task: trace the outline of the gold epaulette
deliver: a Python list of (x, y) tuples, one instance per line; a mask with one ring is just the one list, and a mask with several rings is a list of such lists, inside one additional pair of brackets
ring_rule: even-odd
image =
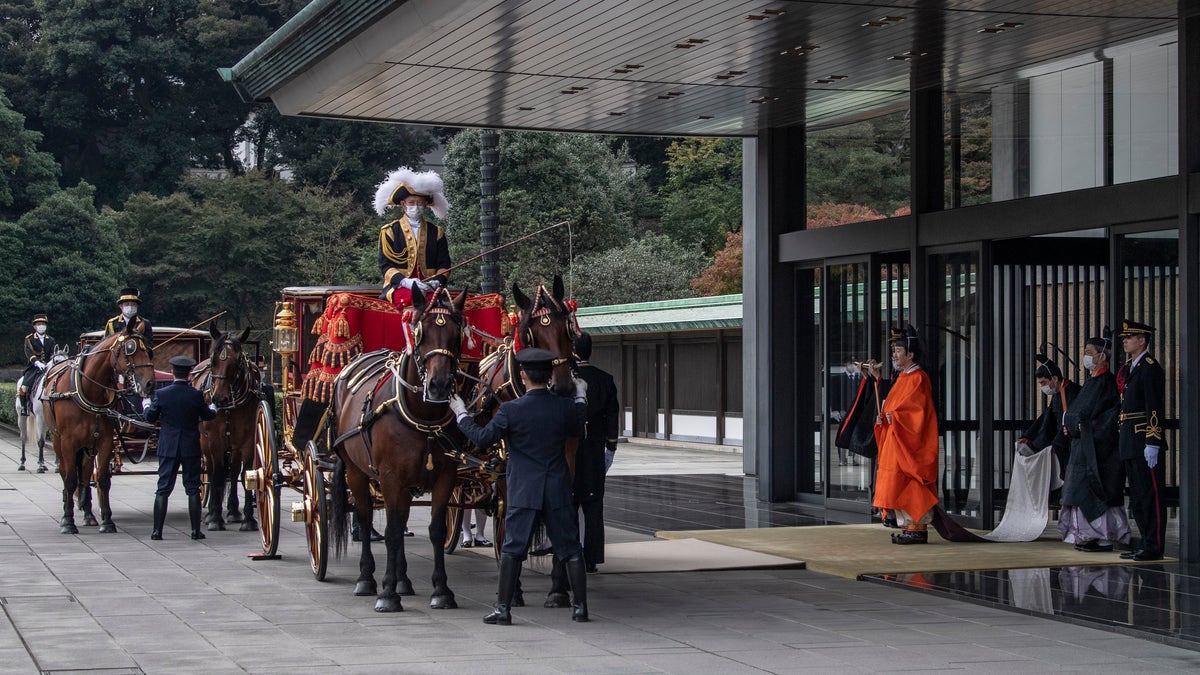
[(1148, 356), (1144, 358), (1145, 362), (1151, 365), (1155, 364), (1154, 358)]

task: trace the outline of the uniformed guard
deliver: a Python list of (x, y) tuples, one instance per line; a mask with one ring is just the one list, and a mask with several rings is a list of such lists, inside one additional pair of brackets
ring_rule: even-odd
[(1163, 491), (1166, 468), (1161, 460), (1167, 448), (1163, 425), (1165, 421), (1165, 373), (1161, 364), (1147, 352), (1155, 330), (1150, 325), (1126, 319), (1119, 334), (1128, 359), (1117, 375), (1117, 385), (1121, 395), (1119, 447), (1129, 484), (1130, 507), (1141, 536), (1137, 549), (1121, 556), (1139, 561), (1160, 560), (1163, 556), (1166, 521), (1166, 511)]
[(449, 402), (460, 428), (477, 447), (487, 448), (502, 438), (506, 439), (508, 452), (506, 469), (508, 491), (497, 603), (495, 610), (482, 619), (485, 623), (511, 625), (510, 609), (521, 565), (527, 554), (535, 519), (540, 514), (557, 557), (563, 559), (574, 595), (572, 620), (587, 622), (586, 576), (572, 495), (572, 484), (564, 452), (568, 438), (579, 438), (586, 413), (586, 382), (576, 379), (576, 400), (555, 395), (547, 387), (557, 355), (544, 349), (526, 348), (516, 354), (526, 392), (521, 398), (503, 403), (486, 427), (479, 427), (469, 416), (461, 399), (454, 395)]
[(24, 414), (29, 415), (31, 411), (28, 395), (38, 372), (45, 370), (56, 346), (55, 340), (46, 334), (48, 321), (46, 314), (36, 314), (32, 320), (33, 332), (27, 335), (24, 340), (24, 352), (27, 359), (27, 366), (22, 376), (18, 390), (18, 395)]
[(439, 219), (446, 217), (449, 206), (443, 192), (443, 183), (437, 173), (430, 171), (417, 173), (403, 166), (390, 174), (377, 188), (375, 207), (378, 214), (382, 216), (392, 207), (403, 208), (403, 216), (380, 227), (378, 261), (383, 284), (381, 297), (401, 306), (411, 305), (411, 289), (415, 284), (427, 295), (436, 287), (447, 283), (451, 261), (447, 240), (443, 229), (426, 221), (424, 215), (427, 206)]
[(201, 532), (201, 500), (200, 496), (201, 454), (199, 439), (199, 421), (216, 418), (216, 406), (206, 402), (202, 393), (190, 385), (188, 378), (191, 370), (197, 363), (187, 356), (177, 356), (170, 359), (174, 380), (171, 384), (156, 389), (152, 400), (146, 404), (146, 419), (151, 422), (161, 421), (157, 449), (159, 464), (159, 477), (154, 506), (151, 540), (161, 540), (169, 496), (174, 488), (177, 470), (182, 466), (183, 483), (188, 498), (192, 540), (204, 539), (205, 535)]
[(107, 321), (103, 337), (108, 337), (124, 330), (127, 323), (132, 323), (134, 331), (140, 333), (145, 338), (147, 350), (152, 359), (153, 349), (153, 331), (151, 323), (139, 314), (140, 304), (140, 294), (138, 288), (128, 287), (122, 290), (117, 302), (121, 313)]

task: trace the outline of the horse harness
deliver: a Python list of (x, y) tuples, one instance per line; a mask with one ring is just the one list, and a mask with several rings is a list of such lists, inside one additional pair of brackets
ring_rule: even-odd
[(203, 386), (201, 390), (207, 400), (211, 403), (217, 380), (231, 379), (229, 386), (232, 397), (230, 403), (216, 407), (217, 411), (223, 415), (225, 447), (223, 458), (225, 466), (231, 466), (233, 457), (231, 412), (250, 402), (257, 404), (261, 399), (261, 373), (256, 365), (251, 364), (243, 351), (237, 351), (236, 373), (232, 378), (226, 374), (214, 374), (212, 364), (214, 360), (228, 361), (230, 349), (228, 338), (222, 337), (219, 344), (221, 348), (217, 355), (193, 369), (188, 377), (195, 379), (203, 374)]
[[(99, 352), (89, 351), (81, 353), (65, 366), (57, 369), (51, 367), (47, 372), (43, 393), (53, 389), (67, 372), (71, 373), (70, 390), (66, 392), (49, 392), (45, 399), (54, 402), (68, 398), (81, 409), (94, 415), (93, 441), (99, 440), (101, 417), (132, 425), (145, 430), (154, 430), (154, 426), (120, 413), (114, 407), (120, 389), (92, 379), (82, 372), (86, 359)], [(137, 382), (135, 377), (137, 368), (153, 368), (153, 363), (135, 364), (129, 360), (137, 351), (139, 346), (149, 351), (142, 334), (135, 333), (128, 336), (118, 335), (117, 340), (105, 350), (112, 356), (112, 369), (115, 374), (119, 372), (118, 359), (123, 358), (126, 366), (123, 373), (117, 376), (117, 386), (126, 380)], [(84, 380), (100, 387), (108, 394), (106, 401), (99, 403), (89, 400), (82, 391)], [(58, 436), (57, 416), (54, 406), (50, 406), (53, 435)], [(95, 451), (94, 446), (88, 450)]]

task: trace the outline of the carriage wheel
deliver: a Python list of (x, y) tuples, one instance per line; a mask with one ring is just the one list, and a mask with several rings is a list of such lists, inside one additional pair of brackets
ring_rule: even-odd
[(452, 505), (456, 503), (461, 503), (464, 498), (464, 492), (462, 486), (455, 486), (450, 497), (451, 505), (447, 507), (446, 516), (447, 531), (444, 546), (444, 552), (451, 555), (457, 549), (459, 542), (459, 535), (464, 517), (464, 509)]
[(259, 520), (263, 552), (267, 556), (274, 556), (278, 546), (280, 506), (279, 507), (280, 488), (276, 481), (278, 470), (278, 456), (270, 403), (264, 401), (260, 403), (256, 418), (255, 441), (255, 452), (252, 470), (245, 472), (245, 487), (254, 491)]
[(327, 530), (329, 518), (328, 498), (324, 476), (316, 462), (317, 447), (311, 439), (306, 445), (305, 451), (303, 497), (304, 497), (305, 525), (311, 568), (317, 581), (325, 581), (328, 561), (328, 535)]

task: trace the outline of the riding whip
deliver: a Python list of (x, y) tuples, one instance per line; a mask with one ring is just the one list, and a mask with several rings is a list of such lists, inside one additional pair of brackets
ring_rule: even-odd
[[(223, 310), (223, 311), (204, 320), (185, 330), (190, 330), (195, 329), (229, 312), (227, 310)], [(164, 345), (182, 336), (182, 332), (154, 346), (159, 349)]]
[(493, 253), (550, 230), (564, 225), (568, 225), (570, 221), (564, 221), (542, 228), (536, 231), (495, 247), (452, 266), (446, 269), (447, 273), (471, 263)]

